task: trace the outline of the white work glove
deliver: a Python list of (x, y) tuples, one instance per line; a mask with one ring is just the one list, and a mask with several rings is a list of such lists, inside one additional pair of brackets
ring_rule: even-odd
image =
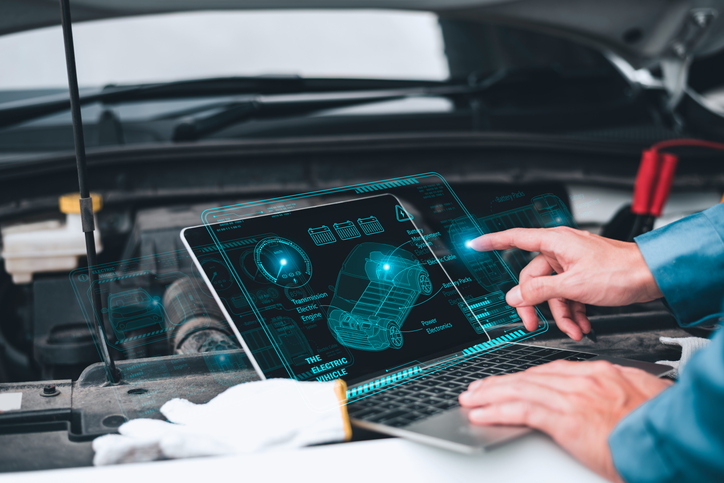
[(680, 361), (657, 361), (657, 363), (672, 366), (675, 370), (672, 377), (678, 378), (687, 362), (688, 362), (694, 353), (705, 347), (710, 343), (709, 339), (694, 337), (676, 338), (664, 337), (660, 337), (661, 342), (666, 345), (679, 345), (682, 349), (682, 355)]
[(205, 404), (195, 404), (183, 399), (174, 399), (164, 404), (160, 410), (169, 422), (152, 419), (134, 419), (119, 427), (119, 435), (108, 435), (97, 438), (93, 443), (95, 465), (147, 461), (159, 459), (246, 453), (276, 448), (295, 448), (319, 443), (343, 441), (352, 437), (346, 407), (342, 404), (346, 388), (343, 382), (302, 382), (286, 379), (272, 379), (246, 383), (231, 387)]

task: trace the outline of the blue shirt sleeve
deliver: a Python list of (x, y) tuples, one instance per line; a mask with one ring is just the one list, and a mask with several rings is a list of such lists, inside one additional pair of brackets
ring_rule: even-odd
[(608, 438), (615, 468), (627, 483), (681, 483), (724, 482), (724, 330), (718, 330), (709, 346), (695, 354), (685, 367), (677, 383), (656, 397), (640, 406), (619, 423)]
[[(724, 481), (724, 330), (719, 330), (708, 347), (693, 356), (675, 385), (639, 407), (621, 421), (610, 435), (609, 442), (614, 464), (621, 477), (629, 483), (640, 483)], [(635, 239), (669, 306), (680, 325), (685, 326), (716, 322), (715, 315), (723, 310), (724, 292), (724, 205), (719, 205)]]
[(724, 297), (724, 203), (635, 238), (636, 242), (670, 309), (680, 325), (684, 327), (715, 322), (710, 316), (720, 311)]

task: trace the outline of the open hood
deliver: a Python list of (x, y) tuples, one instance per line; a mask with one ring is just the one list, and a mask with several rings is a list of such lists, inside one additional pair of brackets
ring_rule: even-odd
[[(338, 9), (370, 8), (432, 11), (441, 16), (463, 18), (519, 26), (569, 38), (621, 56), (635, 67), (646, 66), (667, 58), (681, 58), (706, 55), (724, 49), (724, 0), (446, 0), (71, 0), (74, 22), (126, 16), (199, 10), (248, 9)], [(58, 24), (60, 15), (57, 0), (3, 0), (0, 4), (0, 35)]]

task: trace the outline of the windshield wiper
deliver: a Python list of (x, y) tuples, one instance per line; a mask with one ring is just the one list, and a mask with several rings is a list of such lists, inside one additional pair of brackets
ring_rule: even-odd
[[(86, 91), (80, 95), (80, 105), (86, 105), (99, 102), (107, 104), (158, 100), (224, 96), (244, 94), (284, 94), (379, 89), (434, 86), (443, 83), (431, 81), (420, 81), (369, 79), (304, 78), (297, 76), (259, 76), (257, 77), (232, 77), (189, 80), (164, 83), (122, 86), (110, 85), (100, 89)], [(0, 128), (9, 126), (71, 109), (68, 94), (62, 94), (39, 97), (0, 104)]]
[(326, 93), (292, 94), (261, 96), (254, 96), (247, 99), (241, 99), (222, 105), (216, 104), (198, 113), (182, 117), (173, 128), (172, 140), (176, 142), (192, 141), (221, 130), (230, 125), (251, 119), (287, 116), (295, 116), (308, 114), (323, 110), (413, 97), (434, 96), (456, 96), (473, 93), (476, 89), (465, 85), (452, 85), (443, 87), (380, 90)]
[[(230, 77), (127, 86), (111, 86), (81, 94), (80, 105), (100, 102), (106, 104), (170, 99), (233, 96), (234, 99), (194, 108), (186, 112), (174, 128), (172, 139), (176, 141), (191, 141), (220, 130), (234, 123), (254, 118), (305, 114), (326, 109), (412, 97), (433, 96), (457, 99), (478, 95), (502, 84), (524, 88), (532, 83), (538, 85), (555, 84), (565, 79), (586, 80), (601, 79), (601, 73), (589, 72), (582, 75), (563, 72), (552, 66), (508, 68), (495, 71), (471, 74), (468, 79), (447, 82), (373, 79), (302, 78), (295, 76)], [(0, 128), (9, 126), (69, 109), (69, 100), (64, 94), (0, 104)]]
[(430, 96), (456, 98), (463, 96), (469, 96), (486, 91), (503, 81), (518, 77), (511, 70), (503, 69), (486, 76), (472, 78), (466, 83), (402, 88), (398, 89), (313, 93), (257, 96), (228, 103), (224, 105), (215, 104), (206, 109), (201, 109), (180, 119), (173, 128), (172, 140), (176, 142), (194, 141), (202, 137), (219, 131), (233, 124), (252, 119), (286, 116), (295, 116), (312, 113), (328, 109), (415, 97)]

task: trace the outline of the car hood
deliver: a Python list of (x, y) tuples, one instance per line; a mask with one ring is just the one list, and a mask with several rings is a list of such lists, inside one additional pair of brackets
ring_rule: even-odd
[[(148, 14), (202, 10), (243, 9), (309, 9), (372, 8), (431, 11), (446, 17), (458, 17), (502, 24), (509, 24), (562, 36), (617, 54), (636, 67), (646, 66), (666, 58), (706, 55), (724, 49), (724, 0), (438, 0), (145, 0), (71, 0), (74, 21), (81, 21)], [(0, 35), (58, 24), (60, 15), (57, 0), (3, 0), (0, 4)]]

